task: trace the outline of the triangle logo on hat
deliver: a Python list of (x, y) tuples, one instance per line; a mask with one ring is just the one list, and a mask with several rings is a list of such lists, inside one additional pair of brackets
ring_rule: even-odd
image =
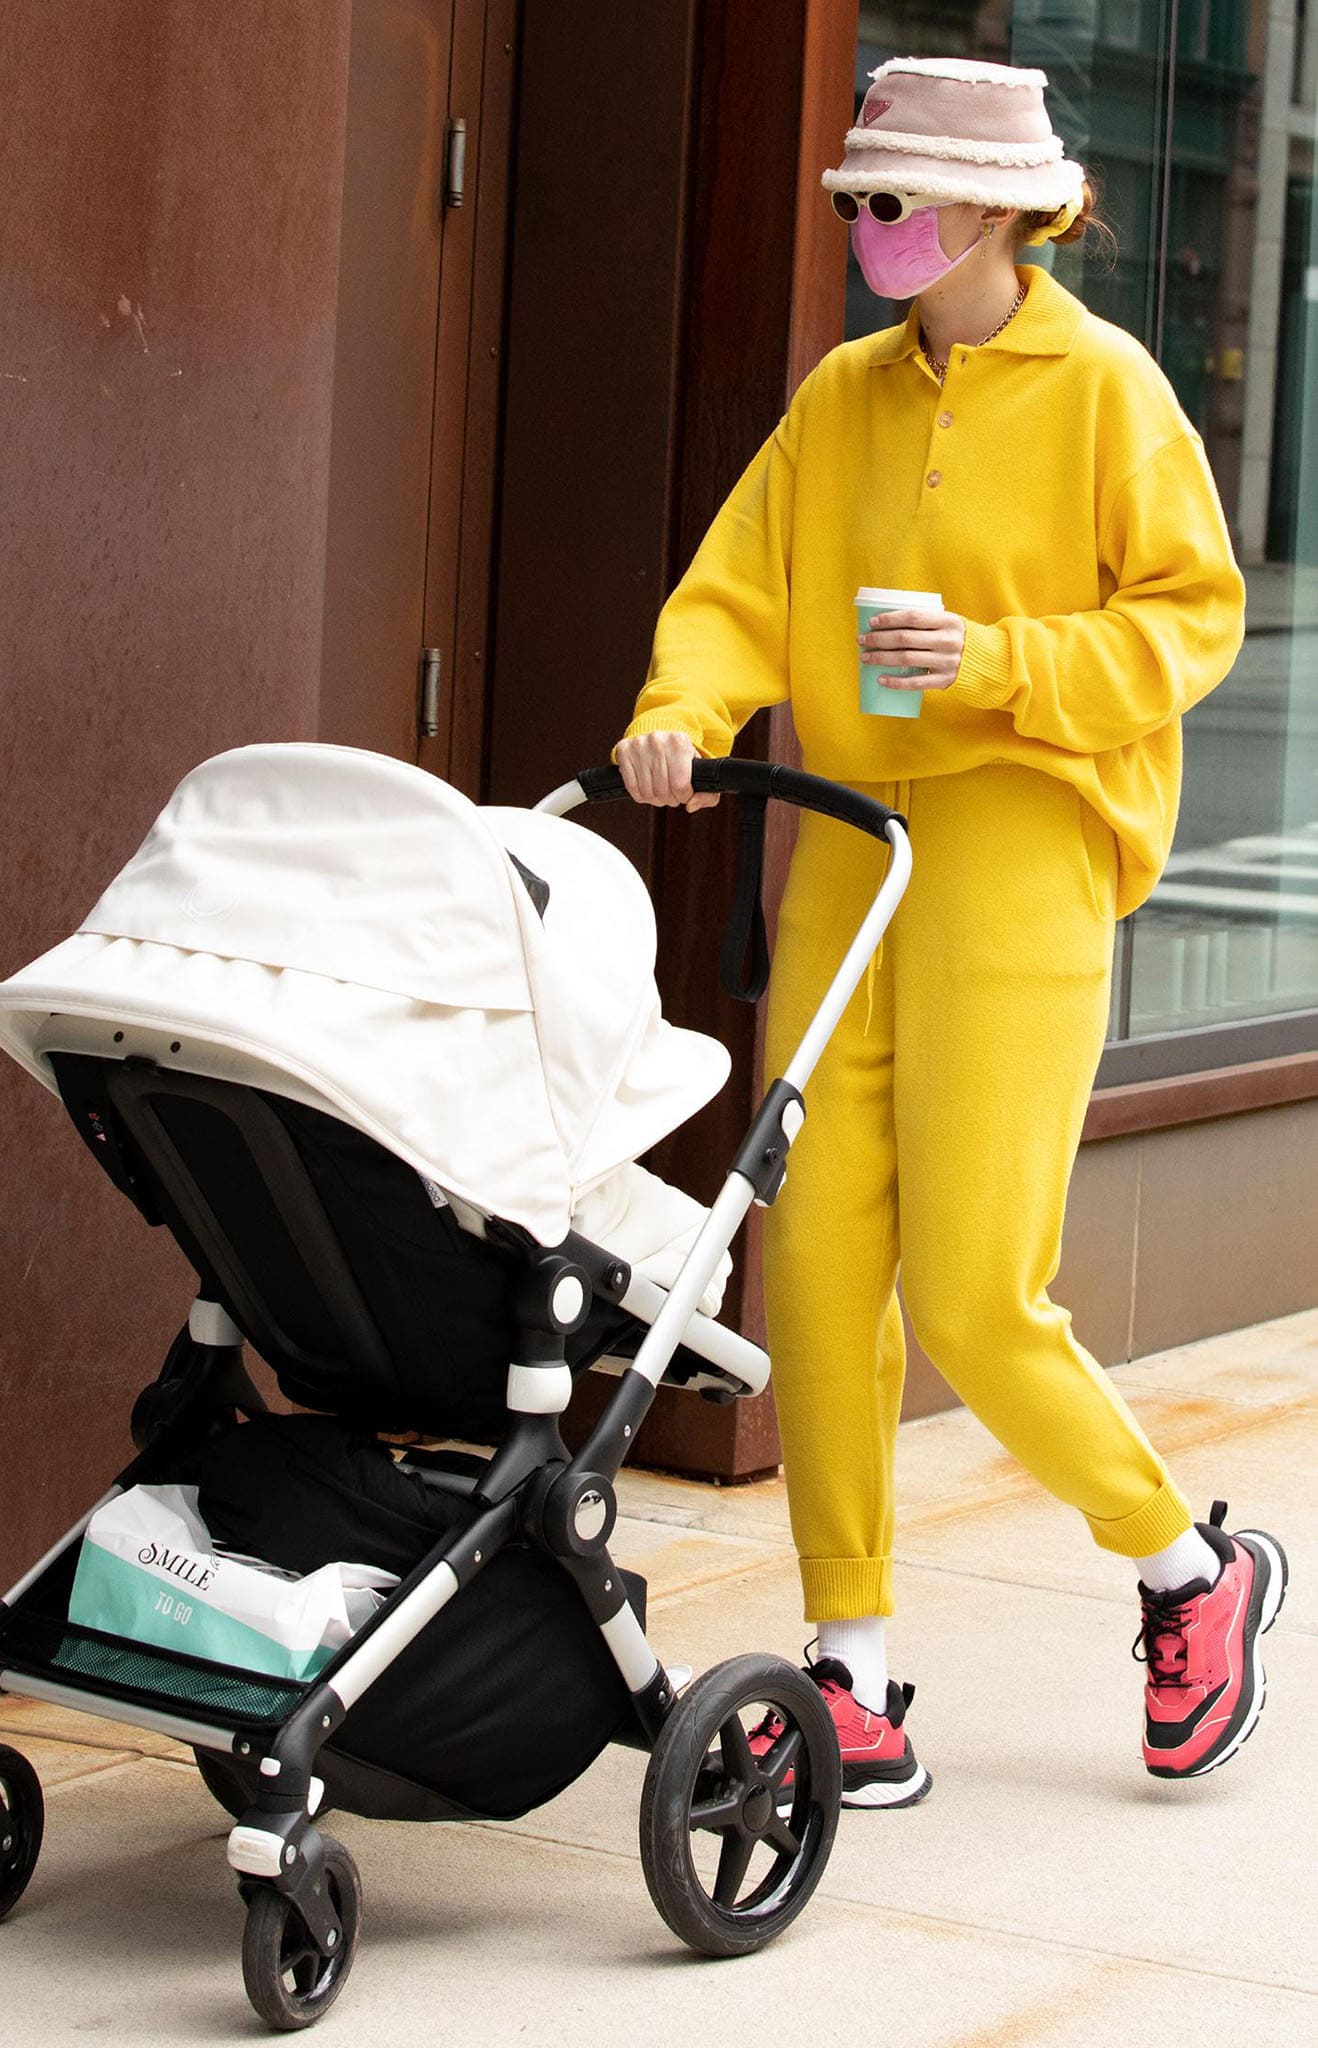
[(865, 127), (873, 125), (892, 108), (893, 102), (889, 99), (878, 99), (871, 102), (867, 100), (862, 108), (861, 125)]

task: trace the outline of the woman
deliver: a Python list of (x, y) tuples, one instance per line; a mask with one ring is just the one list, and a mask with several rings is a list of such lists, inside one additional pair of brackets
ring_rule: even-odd
[[(871, 794), (909, 816), (915, 873), (876, 963), (817, 1066), (783, 1194), (766, 1217), (766, 1308), (794, 1536), (820, 1655), (812, 1667), (840, 1734), (847, 1805), (909, 1806), (930, 1789), (904, 1724), (911, 1691), (888, 1679), (884, 1618), (891, 1610), (892, 1462), (904, 1367), (897, 1270), (915, 1331), (946, 1380), (1007, 1448), (1139, 1573), (1146, 1675), (1144, 1761), (1157, 1776), (1192, 1777), (1233, 1755), (1255, 1722), (1264, 1693), (1256, 1641), (1280, 1607), (1286, 1563), (1275, 1539), (1199, 1523), (1118, 1393), (1046, 1293), (1057, 1268), (1066, 1192), (1107, 1021), (1114, 925), (1152, 890), (1171, 845), (1180, 787), (1180, 716), (1228, 672), (1242, 639), (1243, 588), (1201, 442), (1144, 348), (1016, 256), (1022, 243), (1084, 234), (1093, 195), (1050, 128), (1041, 73), (973, 62), (898, 60), (877, 69), (840, 168), (823, 176), (873, 291), (915, 298), (905, 325), (837, 348), (814, 370), (728, 500), (659, 620), (649, 675), (615, 759), (635, 800), (692, 807), (690, 760), (724, 754), (756, 708), (790, 699), (806, 767)], [(825, 817), (804, 815), (782, 907), (768, 1018), (767, 1072), (781, 1073), (879, 882), (886, 852)], [(859, 640), (864, 661), (911, 669), (919, 718), (864, 716), (856, 694), (854, 591), (869, 584), (940, 595), (942, 606), (876, 615)]]

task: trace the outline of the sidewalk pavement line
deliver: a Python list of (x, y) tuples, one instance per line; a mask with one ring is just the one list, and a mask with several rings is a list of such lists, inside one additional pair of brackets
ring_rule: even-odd
[[(1249, 1976), (1038, 1934), (1007, 1925), (892, 1907), (833, 1888), (826, 1872), (814, 1897), (901, 1925), (949, 1928), (963, 1933), (1001, 1938), (1024, 1946), (1095, 1958), (1107, 1962), (1271, 1991), (1299, 1999), (1318, 2000), (1318, 1985), (1283, 1983), (1274, 1978)], [(582, 1843), (522, 1828), (515, 1823), (488, 1820), (453, 1824), (459, 1828), (509, 1834), (524, 1842), (559, 1852), (565, 1850), (639, 1867), (639, 1855), (601, 1845)]]
[(117, 1773), (137, 1768), (143, 1765), (169, 1761), (133, 1752), (91, 1770), (58, 1780), (43, 1781), (43, 1796), (47, 1803), (70, 1787), (81, 1786), (89, 1777), (107, 1778)]
[(671, 1603), (733, 1579), (745, 1578), (795, 1565), (795, 1552), (785, 1547), (778, 1553), (753, 1563), (743, 1562), (729, 1568), (663, 1591), (648, 1598), (647, 1613), (651, 1614), (661, 1611)]

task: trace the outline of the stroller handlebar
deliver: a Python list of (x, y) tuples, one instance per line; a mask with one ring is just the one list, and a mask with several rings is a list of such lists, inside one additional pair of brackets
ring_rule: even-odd
[[(694, 793), (733, 794), (745, 799), (740, 808), (736, 876), (720, 961), (720, 980), (725, 992), (739, 1000), (757, 1002), (768, 984), (770, 958), (761, 896), (767, 800), (771, 797), (823, 814), (890, 843), (895, 851), (906, 849), (906, 820), (901, 814), (841, 784), (780, 764), (724, 758), (692, 761), (692, 784)], [(612, 765), (581, 771), (575, 781), (545, 799), (540, 807), (561, 814), (578, 803), (618, 800), (627, 794), (621, 771)]]
[[(730, 794), (766, 800), (770, 797), (826, 815), (879, 838), (887, 838), (889, 823), (907, 824), (901, 814), (841, 784), (785, 765), (732, 758), (693, 760), (692, 787), (696, 794)], [(583, 770), (576, 779), (588, 803), (618, 800), (627, 794), (621, 771), (612, 765)]]

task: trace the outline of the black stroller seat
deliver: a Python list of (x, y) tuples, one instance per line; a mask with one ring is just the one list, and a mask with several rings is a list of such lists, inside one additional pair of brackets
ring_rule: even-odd
[[(219, 1303), (274, 1372), (288, 1399), (380, 1432), (406, 1431), (493, 1445), (509, 1427), (505, 1380), (518, 1343), (514, 1298), (531, 1242), (517, 1227), (492, 1223), (485, 1239), (460, 1226), (453, 1208), (412, 1169), (361, 1131), (321, 1111), (261, 1089), (136, 1061), (54, 1052), (51, 1059), (68, 1113), (95, 1158), (151, 1223), (166, 1223), (193, 1266), (204, 1298)], [(615, 1344), (627, 1356), (643, 1326), (617, 1307), (629, 1278), (624, 1263), (572, 1232), (562, 1249), (591, 1275), (590, 1315), (566, 1340), (567, 1363), (579, 1374)], [(678, 1381), (709, 1369), (707, 1362), (679, 1348), (670, 1372)]]

